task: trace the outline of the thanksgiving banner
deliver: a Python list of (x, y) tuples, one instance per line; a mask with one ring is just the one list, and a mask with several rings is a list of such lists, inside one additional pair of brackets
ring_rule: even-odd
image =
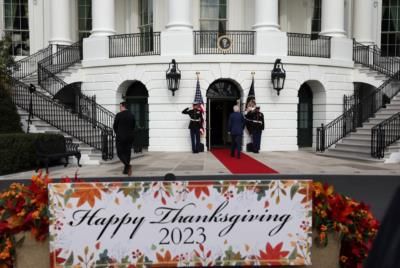
[(50, 246), (52, 267), (108, 267), (112, 265), (128, 268), (150, 266), (158, 267), (191, 266), (287, 265), (311, 265), (311, 232), (312, 212), (310, 180), (232, 181), (216, 181), (173, 181), (93, 183), (49, 183), (50, 215)]

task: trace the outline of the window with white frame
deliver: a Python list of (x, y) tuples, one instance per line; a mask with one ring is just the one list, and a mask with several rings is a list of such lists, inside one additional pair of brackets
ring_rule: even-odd
[(92, 28), (92, 13), (91, 9), (92, 5), (92, 0), (79, 0), (78, 3), (78, 24), (79, 40), (90, 36)]
[(200, 31), (217, 31), (220, 33), (225, 33), (227, 29), (227, 0), (200, 0)]
[(153, 51), (153, 0), (139, 0), (139, 12), (140, 10), (139, 19), (139, 28), (141, 35), (141, 50), (142, 52), (146, 52)]
[(313, 14), (312, 21), (311, 29), (311, 33), (314, 34), (318, 35), (321, 31), (321, 0), (314, 0)]
[(381, 38), (381, 46), (382, 56), (400, 56), (400, 0), (382, 0), (382, 15)]
[(200, 48), (216, 48), (217, 44), (218, 36), (225, 35), (227, 28), (227, 0), (200, 0), (200, 30), (202, 33), (200, 36)]
[(5, 34), (11, 36), (12, 44), (10, 48), (10, 54), (17, 56), (27, 56), (30, 54), (29, 33), (29, 24), (28, 17), (29, 19), (28, 6), (28, 0), (4, 0), (4, 30)]

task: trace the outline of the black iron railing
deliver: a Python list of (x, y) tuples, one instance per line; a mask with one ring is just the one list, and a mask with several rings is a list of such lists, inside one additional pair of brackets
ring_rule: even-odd
[(22, 79), (36, 72), (38, 67), (38, 62), (39, 62), (48, 57), (52, 54), (52, 48), (53, 47), (49, 46), (48, 47), (41, 50), (21, 60), (14, 63), (10, 68), (13, 77), (17, 79)]
[(145, 33), (127, 34), (115, 35), (109, 36), (109, 58), (124, 57), (145, 56), (156, 55), (160, 55), (161, 46), (160, 43), (160, 32), (143, 32)]
[(288, 39), (288, 56), (300, 56), (313, 57), (330, 58), (331, 54), (331, 37), (311, 34), (295, 33), (287, 33)]
[(247, 54), (254, 55), (254, 39), (255, 31), (227, 31), (222, 33), (217, 31), (194, 31), (194, 46), (195, 54)]
[(371, 156), (375, 158), (382, 159), (385, 155), (385, 149), (390, 145), (400, 139), (400, 113), (398, 113), (375, 126), (371, 130)]
[[(354, 61), (386, 75), (390, 77), (378, 88), (368, 95), (360, 99), (357, 95), (345, 96), (344, 101), (344, 114), (340, 116), (327, 125), (317, 128), (317, 151), (323, 152), (328, 148), (344, 137), (356, 128), (359, 127), (370, 118), (373, 117), (378, 110), (386, 106), (394, 96), (400, 92), (400, 88), (393, 85), (392, 81), (400, 79), (400, 60), (396, 58), (381, 57), (381, 51), (375, 46), (366, 46), (354, 41), (353, 46), (353, 59)], [(386, 135), (385, 132), (376, 131), (375, 135)], [(385, 140), (385, 137), (377, 137), (376, 140)], [(351, 127), (348, 126), (351, 122)]]
[(52, 76), (56, 74), (81, 61), (82, 57), (82, 42), (80, 41), (68, 46), (64, 47), (53, 54), (47, 57), (38, 63), (38, 80), (40, 86), (54, 96), (60, 88), (54, 87), (48, 88), (48, 82), (46, 85), (45, 81), (52, 78)]
[(355, 104), (359, 102), (359, 96), (356, 94), (352, 94), (354, 95), (344, 95), (343, 102), (343, 112), (347, 111), (348, 110), (354, 106)]
[[(113, 159), (114, 150), (114, 137), (112, 128), (110, 128), (98, 122), (95, 123), (88, 121), (82, 113), (73, 113), (66, 109), (65, 106), (56, 102), (51, 98), (37, 91), (32, 94), (32, 114), (37, 117), (64, 132), (101, 151), (103, 160)], [(31, 94), (29, 91), (29, 86), (10, 77), (11, 82), (9, 86), (11, 86), (12, 98), (14, 103), (25, 110), (29, 110)]]
[(326, 125), (321, 124), (321, 127), (317, 127), (316, 144), (316, 150), (320, 152), (324, 152), (328, 148), (339, 141), (348, 134), (356, 129), (357, 125), (355, 113), (356, 113), (354, 106), (346, 111), (340, 116), (328, 124)]
[(381, 55), (381, 50), (376, 46), (367, 46), (357, 42), (354, 39), (353, 44), (353, 58), (354, 62), (361, 64), (374, 70), (384, 74), (392, 78), (399, 79), (400, 63), (400, 59), (395, 57), (387, 57)]

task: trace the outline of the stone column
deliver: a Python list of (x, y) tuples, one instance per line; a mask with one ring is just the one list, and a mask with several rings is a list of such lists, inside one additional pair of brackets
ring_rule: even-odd
[(280, 31), (279, 18), (279, 11), (278, 0), (255, 0), (255, 8), (254, 6), (255, 14), (255, 20), (253, 28), (256, 31), (255, 36), (255, 49), (257, 55), (263, 55), (276, 56), (278, 57), (287, 55), (287, 37), (286, 33)]
[(166, 31), (161, 32), (161, 55), (165, 56), (172, 55), (194, 55), (194, 43), (192, 17), (193, 19), (192, 0), (168, 0), (168, 6), (169, 18), (166, 27)]
[(354, 12), (353, 31), (353, 35), (357, 42), (367, 45), (373, 45), (373, 30), (372, 32), (373, 27), (372, 23), (373, 23), (372, 17), (374, 8), (373, 5), (374, 5), (373, 0), (354, 0)]
[(255, 0), (255, 23), (252, 28), (257, 31), (263, 30), (264, 31), (280, 31), (279, 19), (279, 15), (278, 0)]
[(70, 12), (71, 14), (70, 0), (51, 0), (50, 3), (51, 16), (50, 37), (50, 44), (54, 44), (68, 45), (72, 44), (71, 31), (70, 33), (71, 25), (71, 19)]
[(321, 34), (334, 37), (345, 37), (344, 22), (344, 0), (322, 0), (321, 29)]
[(169, 14), (169, 20), (166, 26), (167, 30), (192, 30), (193, 27), (192, 22), (192, 1), (184, 0), (169, 0), (169, 4), (168, 8)]
[(102, 36), (107, 36), (115, 34), (115, 4), (114, 0), (92, 0), (92, 31), (91, 37)]
[(92, 0), (92, 29), (90, 37), (83, 40), (83, 54), (84, 60), (99, 59), (105, 59), (109, 58), (109, 40), (108, 36), (115, 34), (115, 4), (114, 0)]

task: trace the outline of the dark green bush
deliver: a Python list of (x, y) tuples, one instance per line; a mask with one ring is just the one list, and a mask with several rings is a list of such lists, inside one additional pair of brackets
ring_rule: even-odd
[(36, 163), (35, 140), (40, 139), (45, 141), (49, 141), (57, 139), (63, 139), (63, 136), (58, 134), (0, 134), (0, 175), (8, 174), (13, 173), (34, 169), (36, 167)]
[(0, 134), (9, 133), (22, 133), (21, 125), (20, 121), (20, 117), (15, 106), (12, 101), (11, 97), (7, 91), (4, 87), (4, 84), (0, 84)]

